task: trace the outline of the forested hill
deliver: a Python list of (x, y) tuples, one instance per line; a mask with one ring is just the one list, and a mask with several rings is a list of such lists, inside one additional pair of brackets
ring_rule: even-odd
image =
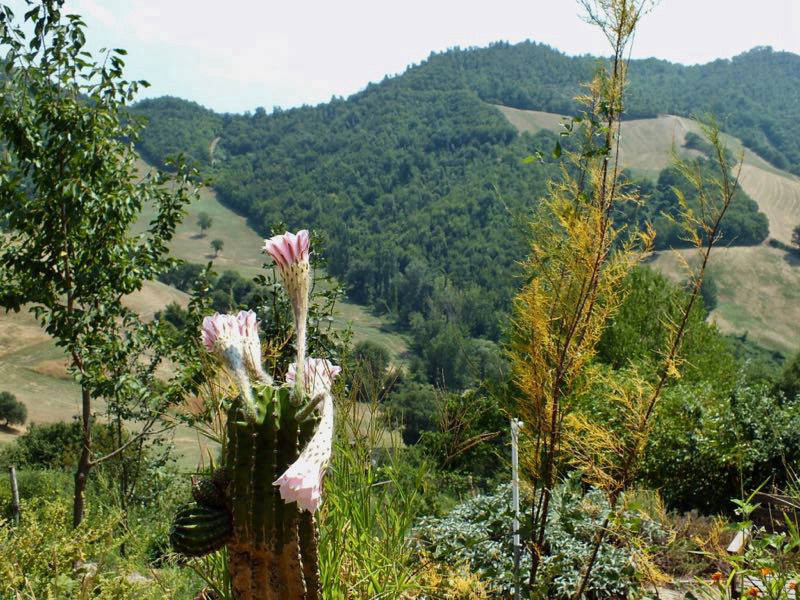
[[(685, 66), (653, 58), (631, 61), (629, 73), (631, 81), (626, 106), (627, 118), (642, 118), (670, 114), (692, 117), (712, 113), (720, 120), (724, 129), (742, 140), (745, 145), (781, 169), (800, 175), (800, 56), (786, 52), (777, 52), (768, 47), (758, 47), (731, 59), (721, 59), (703, 65)], [(512, 45), (500, 42), (485, 48), (452, 49), (442, 53), (434, 53), (423, 63), (410, 67), (404, 74), (370, 86), (352, 99), (381, 87), (417, 90), (470, 90), (486, 102), (520, 108), (567, 114), (575, 113), (574, 97), (581, 83), (590, 79), (598, 59), (591, 56), (570, 57), (546, 45), (529, 42)], [(210, 130), (220, 132), (228, 120), (195, 104), (175, 99), (140, 102), (142, 112), (168, 123), (188, 118), (199, 126), (193, 132), (205, 139)], [(144, 141), (144, 148), (151, 158), (158, 160), (164, 156), (164, 151), (176, 149), (178, 140), (185, 141), (186, 132), (172, 135), (169, 126)], [(206, 162), (207, 154), (188, 141), (183, 151), (191, 150), (196, 158)], [(176, 102), (185, 104), (184, 110)]]
[[(339, 98), (318, 106), (241, 115), (220, 115), (187, 101), (168, 97), (139, 103), (133, 110), (150, 120), (139, 148), (146, 158), (159, 164), (167, 154), (182, 150), (207, 167), (222, 201), (247, 216), (263, 234), (280, 221), (292, 228), (309, 225), (328, 234), (329, 270), (346, 284), (354, 300), (375, 305), (410, 326), (435, 316), (473, 336), (497, 337), (498, 310), (506, 310), (515, 282), (515, 263), (526, 251), (517, 218), (533, 208), (554, 168), (552, 164), (525, 165), (521, 159), (537, 150), (550, 151), (556, 142), (552, 132), (521, 136), (490, 103), (564, 113), (576, 111), (572, 100), (581, 82), (590, 79), (598, 59), (590, 57), (569, 57), (544, 45), (525, 43), (436, 53), (423, 63), (345, 99)], [(629, 117), (714, 112), (727, 129), (777, 165), (800, 171), (800, 57), (759, 48), (731, 60), (689, 68), (655, 60), (633, 61), (627, 113)], [(766, 234), (766, 224), (753, 202), (743, 196), (737, 212), (742, 222), (729, 221), (738, 243), (759, 243)], [(675, 205), (670, 190), (657, 185), (660, 206)], [(212, 156), (209, 146), (218, 137)]]

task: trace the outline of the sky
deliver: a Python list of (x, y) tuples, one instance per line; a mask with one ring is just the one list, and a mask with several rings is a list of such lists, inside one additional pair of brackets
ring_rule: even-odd
[[(548, 44), (568, 54), (609, 54), (604, 36), (581, 19), (578, 3), (574, 0), (362, 0), (292, 2), (268, 0), (67, 0), (66, 9), (84, 17), (90, 49), (118, 47), (128, 49), (126, 77), (147, 80), (152, 84), (139, 98), (172, 95), (189, 99), (220, 112), (242, 112), (262, 106), (269, 111), (275, 106), (285, 108), (328, 101), (332, 96), (347, 96), (427, 58), (431, 52), (454, 47), (484, 46), (498, 39), (515, 43), (527, 39)], [(641, 22), (632, 51), (633, 58), (655, 57), (685, 64), (703, 63), (718, 58), (729, 58), (760, 44), (800, 54), (800, 0), (662, 0)], [(10, 0), (18, 15), (24, 12), (23, 0)]]

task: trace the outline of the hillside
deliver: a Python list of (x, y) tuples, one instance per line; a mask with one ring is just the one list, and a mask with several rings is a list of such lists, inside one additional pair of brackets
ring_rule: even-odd
[[(710, 272), (719, 286), (719, 304), (711, 316), (723, 332), (744, 335), (766, 347), (788, 353), (793, 352), (800, 343), (800, 333), (795, 325), (800, 321), (800, 260), (782, 250), (763, 244), (758, 246), (717, 248), (712, 255)], [(778, 170), (744, 147), (738, 139), (726, 135), (725, 141), (732, 150), (743, 153), (744, 161), (741, 173), (741, 186), (768, 216), (770, 237), (786, 244), (790, 243), (791, 231), (800, 221), (800, 178)], [(682, 147), (688, 132), (700, 133), (700, 124), (690, 119), (666, 115), (658, 118), (631, 120), (623, 124), (620, 154), (623, 165), (641, 175), (653, 177), (670, 164), (673, 147), (681, 154), (691, 155), (697, 152)], [(521, 132), (535, 133), (543, 129), (556, 131), (563, 120), (563, 116), (537, 111), (528, 111), (499, 106), (498, 110)], [(685, 280), (686, 274), (676, 253), (681, 253), (686, 260), (693, 260), (694, 250), (678, 250), (658, 253), (650, 264), (677, 282)]]
[[(45, 333), (29, 312), (16, 313), (0, 313), (0, 379), (3, 383), (2, 390), (11, 392), (28, 407), (28, 423), (40, 423), (67, 420), (80, 413), (80, 389), (67, 373), (64, 354)], [(203, 189), (197, 202), (190, 205), (183, 223), (178, 227), (171, 251), (174, 256), (194, 263), (205, 263), (213, 258), (209, 240), (218, 238), (224, 241), (224, 249), (214, 261), (216, 271), (233, 270), (248, 278), (261, 272), (264, 258), (260, 251), (264, 239), (249, 227), (245, 219), (221, 205), (212, 190)], [(342, 301), (333, 320), (336, 327), (352, 327), (354, 341), (372, 340), (386, 347), (395, 361), (408, 350), (404, 337), (387, 330), (387, 324), (363, 307)], [(147, 282), (141, 291), (126, 298), (124, 303), (145, 318), (151, 318), (168, 304), (174, 302), (185, 307), (189, 300), (188, 294), (159, 282)], [(199, 439), (189, 429), (180, 428), (175, 439), (180, 454), (185, 458), (197, 456)], [(212, 228), (202, 237), (196, 223), (199, 212), (207, 212), (213, 219)], [(13, 439), (14, 435), (0, 430), (0, 444)], [(140, 223), (141, 228), (153, 215), (144, 210)], [(137, 166), (142, 175), (151, 168), (141, 160)], [(194, 464), (190, 458), (186, 464)]]
[[(224, 116), (177, 98), (150, 99), (135, 106), (133, 112), (151, 121), (139, 147), (155, 162), (182, 148), (210, 174), (221, 202), (241, 214), (263, 235), (281, 222), (290, 228), (311, 227), (326, 234), (329, 271), (345, 285), (352, 301), (369, 305), (408, 329), (416, 315), (430, 319), (436, 286), (455, 285), (456, 303), (467, 317), (458, 324), (465, 335), (495, 340), (517, 283), (517, 260), (525, 252), (524, 223), (545, 189), (546, 180), (557, 172), (552, 161), (527, 166), (521, 159), (540, 150), (548, 156), (557, 139), (551, 131), (559, 118), (546, 115), (533, 133), (519, 136), (517, 128), (490, 104), (568, 114), (577, 110), (572, 97), (597, 66), (597, 57), (569, 57), (547, 46), (530, 42), (446, 51), (354, 95), (312, 107)], [(792, 183), (764, 182), (761, 172), (800, 166), (798, 119), (791, 119), (800, 91), (800, 57), (760, 47), (735, 58), (687, 68), (656, 60), (632, 61), (627, 116), (642, 118), (668, 113), (683, 127), (691, 128), (687, 116), (714, 110), (726, 130), (742, 139), (749, 149), (746, 194), (774, 184), (781, 196), (758, 204), (772, 220), (772, 236), (785, 241), (790, 224), (776, 217), (794, 203)], [(630, 120), (630, 139), (643, 142), (625, 157), (636, 176), (654, 176), (665, 166), (674, 126), (659, 119), (658, 148), (642, 148), (652, 137), (646, 128), (638, 134), (638, 120)], [(767, 232), (752, 234), (746, 243), (761, 243)], [(734, 238), (744, 241), (741, 226)], [(208, 148), (214, 140), (213, 161)]]

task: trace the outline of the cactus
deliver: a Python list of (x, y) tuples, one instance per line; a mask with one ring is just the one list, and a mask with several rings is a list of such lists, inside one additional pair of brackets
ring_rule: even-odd
[[(251, 598), (272, 597), (277, 594), (282, 598), (306, 598), (307, 590), (300, 552), (299, 527), (300, 512), (296, 503), (287, 504), (281, 499), (279, 490), (272, 483), (298, 459), (301, 451), (309, 442), (319, 418), (313, 414), (303, 418), (303, 409), (308, 407), (296, 402), (292, 388), (257, 385), (254, 390), (256, 420), (249, 420), (239, 401), (229, 410), (227, 425), (226, 471), (232, 473), (231, 494), (234, 534), (228, 545), (233, 588), (237, 598)], [(248, 595), (248, 589), (258, 590), (267, 587), (272, 595)], [(305, 562), (316, 564), (316, 555), (305, 557)]]
[(207, 507), (220, 509), (227, 508), (227, 501), (226, 490), (228, 482), (224, 479), (220, 479), (219, 473), (225, 473), (224, 471), (216, 470), (215, 477), (207, 478), (203, 478), (193, 482), (192, 489), (192, 497), (197, 503)]
[(231, 538), (233, 531), (231, 516), (229, 510), (204, 506), (193, 502), (182, 507), (178, 512), (173, 522), (169, 535), (170, 543), (175, 550), (187, 556), (201, 556), (222, 548)]
[(333, 403), (330, 391), (332, 379), (340, 370), (325, 360), (305, 359), (305, 337), (309, 290), (308, 232), (302, 231), (295, 235), (289, 233), (267, 240), (265, 248), (272, 257), (292, 303), (296, 335), (296, 362), (288, 369), (284, 386), (276, 383), (263, 371), (256, 318), (252, 311), (208, 317), (203, 322), (203, 341), (207, 349), (219, 357), (240, 388), (240, 394), (228, 403), (222, 467), (211, 478), (195, 481), (191, 492), (196, 502), (182, 509), (176, 517), (171, 535), (174, 548), (193, 557), (227, 546), (230, 582), (235, 600), (317, 600), (322, 597), (318, 564), (317, 527), (313, 514), (321, 503), (321, 480), (330, 455), (333, 424)]

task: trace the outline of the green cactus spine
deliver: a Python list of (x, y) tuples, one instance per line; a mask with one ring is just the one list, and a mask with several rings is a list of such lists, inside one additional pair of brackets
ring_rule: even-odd
[(230, 475), (230, 503), (233, 520), (233, 535), (228, 544), (231, 578), (236, 600), (259, 600), (265, 598), (282, 598), (302, 600), (320, 597), (315, 593), (309, 594), (305, 573), (309, 570), (316, 572), (317, 553), (301, 557), (301, 519), (296, 503), (284, 503), (273, 483), (296, 459), (313, 434), (318, 420), (316, 416), (300, 421), (301, 413), (305, 407), (296, 403), (292, 388), (256, 385), (253, 390), (256, 412), (254, 421), (248, 421), (239, 401), (228, 412), (226, 459), (225, 471)]

